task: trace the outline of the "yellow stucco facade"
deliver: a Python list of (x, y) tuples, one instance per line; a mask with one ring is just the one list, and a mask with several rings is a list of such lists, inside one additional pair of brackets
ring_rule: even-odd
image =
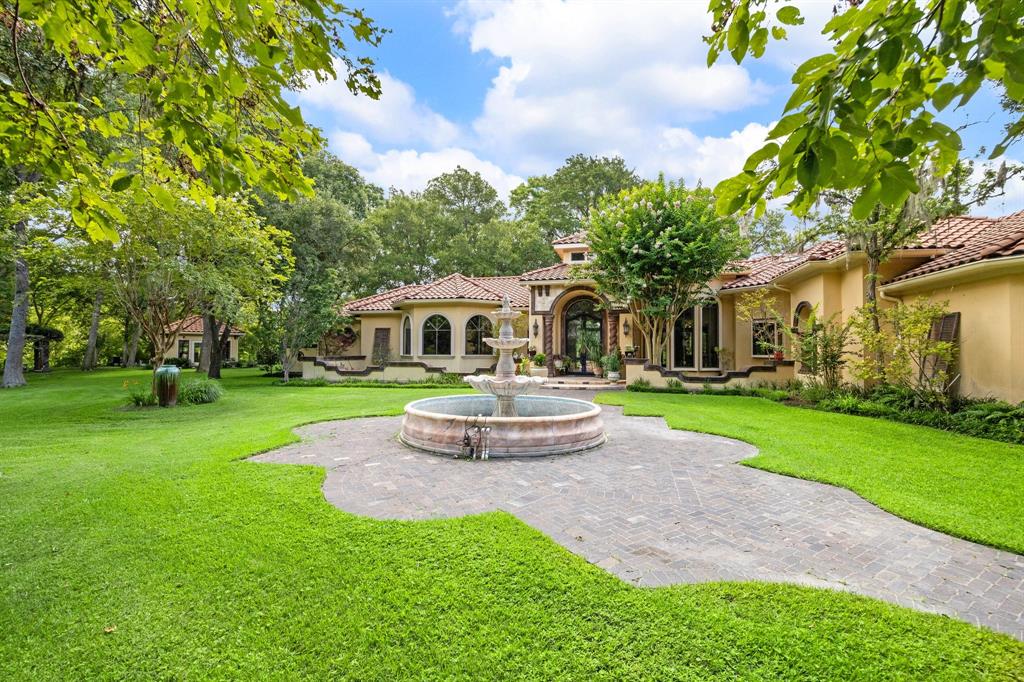
[[(592, 281), (578, 277), (574, 266), (588, 261), (588, 249), (582, 241), (569, 239), (553, 244), (560, 263), (525, 274), (518, 281), (523, 290), (516, 307), (524, 312), (517, 334), (529, 339), (528, 352), (546, 355), (548, 372), (561, 371), (563, 358), (576, 358), (576, 330), (583, 328), (600, 332), (601, 353), (617, 352), (625, 356), (624, 379), (628, 382), (642, 379), (661, 386), (673, 379), (690, 388), (780, 383), (802, 376), (783, 326), (799, 328), (814, 308), (820, 320), (849, 321), (866, 302), (868, 271), (864, 255), (835, 242), (818, 244), (808, 253), (743, 261), (709, 285), (715, 300), (686, 314), (675, 327), (664, 362), (651, 363), (640, 331), (634, 325), (627, 307), (598, 295)], [(930, 261), (958, 248), (925, 245), (896, 251), (879, 269), (879, 304), (884, 307), (919, 297), (947, 304), (950, 311), (960, 313), (960, 392), (965, 395), (1024, 401), (1024, 256), (947, 269), (936, 275), (917, 276)], [(309, 377), (415, 380), (440, 371), (468, 374), (489, 370), (496, 360), (491, 353), (472, 353), (466, 347), (467, 323), (477, 315), (489, 316), (498, 306), (497, 299), (488, 300), (395, 300), (388, 310), (367, 311), (356, 316), (358, 337), (345, 356), (336, 359), (306, 357), (302, 372)], [(772, 311), (759, 322), (739, 318), (736, 303), (747, 291), (767, 290)], [(451, 332), (449, 353), (429, 353), (424, 347), (424, 325), (431, 316), (442, 316)], [(774, 337), (784, 349), (781, 358), (754, 340), (755, 323), (759, 338)], [(387, 343), (389, 361), (383, 368), (374, 364), (374, 343)], [(767, 264), (773, 268), (768, 277), (754, 275)], [(959, 229), (977, 219), (963, 218)]]

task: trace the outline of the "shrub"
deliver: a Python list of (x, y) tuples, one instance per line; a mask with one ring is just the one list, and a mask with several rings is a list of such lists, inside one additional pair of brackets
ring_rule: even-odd
[(190, 366), (189, 360), (185, 359), (174, 357), (163, 359), (162, 364), (167, 365), (172, 365), (181, 368), (186, 368)]
[(125, 381), (122, 386), (128, 391), (130, 404), (137, 407), (144, 407), (155, 406), (157, 403), (157, 398), (150, 383), (144, 385), (137, 381)]
[(547, 357), (543, 352), (534, 354), (532, 360), (534, 365), (538, 367), (543, 367), (546, 363)]
[(606, 355), (602, 358), (602, 366), (609, 372), (619, 372), (621, 365), (619, 355), (614, 352)]
[(633, 391), (643, 391), (647, 390), (651, 388), (651, 384), (647, 379), (643, 377), (639, 377), (632, 382), (628, 384), (627, 389)]
[(464, 383), (463, 379), (463, 375), (457, 373), (445, 372), (438, 375), (431, 376), (428, 383), (435, 383), (441, 385), (461, 385)]
[(204, 378), (189, 381), (180, 387), (178, 394), (178, 399), (180, 403), (191, 405), (210, 403), (216, 402), (223, 394), (223, 389), (218, 382)]
[(684, 388), (683, 382), (677, 379), (673, 378), (667, 378), (666, 381), (666, 388), (672, 390), (680, 390)]

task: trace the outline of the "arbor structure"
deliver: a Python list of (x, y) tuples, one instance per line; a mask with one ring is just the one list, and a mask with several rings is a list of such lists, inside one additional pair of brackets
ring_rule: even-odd
[(713, 194), (706, 188), (691, 189), (659, 180), (605, 197), (591, 214), (587, 233), (593, 259), (585, 268), (596, 283), (598, 290), (610, 299), (628, 305), (634, 324), (647, 340), (650, 361), (663, 365), (673, 325), (682, 313), (708, 298), (707, 283), (720, 273), (728, 261), (736, 256), (743, 244), (736, 220), (716, 214)]
[[(767, 144), (749, 157), (741, 173), (717, 185), (718, 209), (725, 214), (753, 205), (763, 211), (765, 196), (792, 196), (788, 206), (798, 214), (806, 213), (823, 190), (854, 191), (851, 215), (858, 220), (868, 219), (878, 203), (889, 209), (898, 209), (910, 194), (918, 192), (917, 173), (926, 166), (941, 177), (957, 164), (963, 143), (946, 109), (964, 107), (985, 85), (994, 85), (1005, 93), (1011, 122), (990, 145), (990, 158), (997, 158), (1024, 134), (1024, 22), (1024, 3), (997, 0), (866, 0), (836, 3), (836, 13), (824, 28), (833, 50), (806, 60), (793, 75), (794, 88), (781, 117), (769, 133)], [(804, 23), (799, 10), (793, 2), (769, 3), (765, 0), (712, 0), (710, 7), (714, 22), (709, 41), (709, 65), (726, 50), (738, 64), (747, 56), (761, 57), (770, 38), (785, 39), (786, 27)]]

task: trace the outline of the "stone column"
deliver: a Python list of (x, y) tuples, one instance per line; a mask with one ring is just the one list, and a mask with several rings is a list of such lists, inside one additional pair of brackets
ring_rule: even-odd
[(607, 346), (609, 355), (618, 347), (618, 345), (620, 314), (616, 311), (609, 311), (608, 313)]
[(554, 318), (553, 314), (549, 313), (543, 316), (543, 332), (544, 336), (543, 345), (543, 351), (547, 358), (546, 362), (548, 370), (550, 376), (554, 376), (553, 337), (553, 326)]

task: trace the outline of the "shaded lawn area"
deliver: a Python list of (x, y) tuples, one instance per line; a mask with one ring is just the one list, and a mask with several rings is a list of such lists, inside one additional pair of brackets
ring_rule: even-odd
[[(241, 462), (241, 457), (295, 440), (290, 428), (313, 420), (398, 412), (406, 401), (442, 390), (355, 388), (283, 388), (242, 370), (227, 372), (226, 396), (216, 404), (175, 409), (123, 410), (123, 380), (149, 378), (145, 372), (105, 371), (32, 377), (29, 388), (0, 394), (0, 679), (355, 677), (361, 679), (547, 679), (926, 678), (1012, 678), (1024, 668), (1024, 644), (956, 621), (844, 593), (785, 585), (728, 583), (653, 589), (635, 588), (583, 561), (505, 512), (432, 522), (382, 522), (348, 515), (328, 505), (321, 495), (322, 469)], [(712, 412), (728, 404), (693, 402)], [(770, 403), (750, 401), (753, 410), (774, 408)]]
[(952, 535), (1018, 553), (1024, 553), (1024, 447), (878, 419), (795, 408), (759, 398), (622, 392), (602, 395), (598, 401), (623, 406), (627, 415), (664, 416), (670, 427), (732, 437), (756, 445), (760, 453), (742, 464), (778, 473), (828, 483), (847, 488), (884, 509), (905, 519)]

